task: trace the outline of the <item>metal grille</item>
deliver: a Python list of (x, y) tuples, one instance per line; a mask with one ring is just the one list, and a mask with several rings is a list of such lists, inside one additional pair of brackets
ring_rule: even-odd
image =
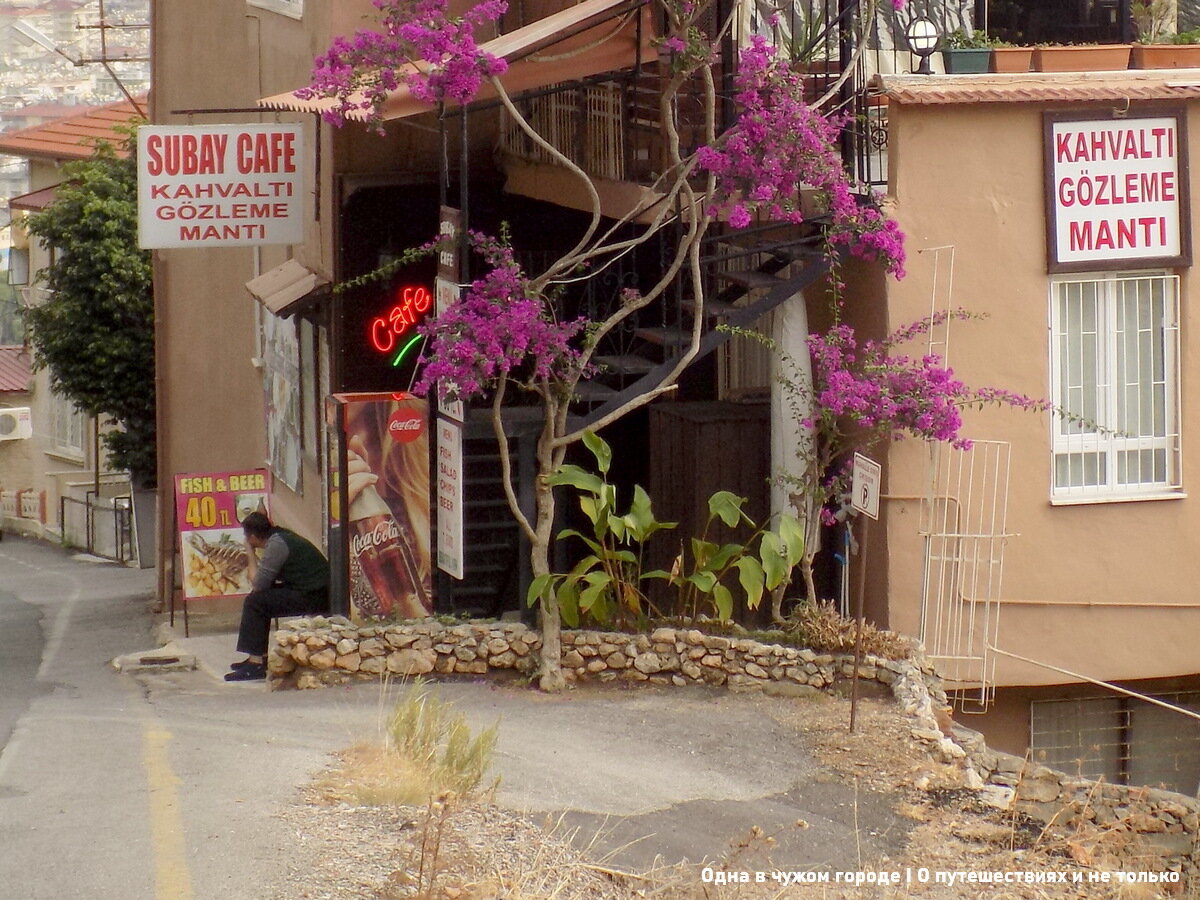
[(1007, 531), (1007, 505), (1011, 448), (1007, 442), (975, 441), (971, 450), (960, 450), (944, 444), (931, 444), (931, 472), (922, 512), (920, 531), (924, 539), (924, 561), (920, 635), (930, 657), (935, 661), (962, 708), (969, 711), (972, 706), (986, 707), (994, 697), (995, 656), (990, 649), (997, 644), (1005, 544), (1010, 535)]
[(1069, 415), (1056, 415), (1053, 424), (1053, 495), (1056, 500), (1127, 496), (1173, 490), (1181, 486), (1178, 371), (1178, 277), (1167, 275), (1053, 281), (1051, 291), (1051, 366), (1053, 395), (1057, 406)]
[[(1087, 697), (1067, 700), (1035, 701), (1030, 706), (1030, 744), (1034, 761), (1074, 775), (1121, 784), (1148, 785), (1193, 795), (1200, 779), (1200, 722), (1132, 697)], [(1155, 698), (1195, 711), (1200, 711), (1200, 692), (1155, 693)]]
[[(625, 146), (622, 116), (622, 87), (615, 82), (584, 87), (564, 88), (547, 94), (517, 101), (516, 105), (534, 129), (565, 156), (574, 161), (592, 176), (617, 180), (625, 178)], [(550, 164), (557, 162), (546, 150), (535, 144), (506, 113), (501, 138), (501, 149), (531, 161)]]

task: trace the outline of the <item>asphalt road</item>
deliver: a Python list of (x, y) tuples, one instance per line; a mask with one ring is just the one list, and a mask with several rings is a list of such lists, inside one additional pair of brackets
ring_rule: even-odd
[[(373, 684), (313, 691), (269, 691), (261, 684), (226, 684), (219, 675), (235, 657), (232, 634), (202, 634), (177, 643), (203, 663), (192, 671), (116, 672), (112, 659), (154, 649), (157, 618), (149, 610), (154, 574), (79, 558), (50, 545), (8, 537), (0, 545), (0, 896), (4, 900), (209, 900), (252, 900), (271, 895), (282, 870), (304, 868), (303, 849), (275, 813), (297, 799), (297, 788), (328, 763), (331, 751), (377, 737), (391, 697)], [(612, 861), (629, 866), (717, 857), (753, 824), (782, 833), (799, 818), (814, 827), (792, 831), (775, 858), (784, 865), (856, 868), (857, 853), (870, 858), (899, 844), (904, 830), (883, 798), (861, 797), (818, 767), (799, 738), (765, 714), (764, 704), (796, 702), (705, 690), (583, 690), (555, 696), (480, 680), (438, 685), (476, 727), (501, 721), (494, 768), (502, 780), (497, 802), (539, 818), (564, 816), (584, 833), (604, 831), (608, 848), (629, 847)]]

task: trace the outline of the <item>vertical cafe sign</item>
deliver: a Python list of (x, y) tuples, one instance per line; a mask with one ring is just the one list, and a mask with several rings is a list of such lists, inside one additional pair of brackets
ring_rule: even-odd
[(139, 246), (145, 249), (293, 244), (303, 242), (304, 223), (302, 129), (301, 125), (276, 124), (272, 125), (144, 126), (138, 129), (138, 216)]
[(1186, 135), (1183, 112), (1157, 110), (1152, 114), (1106, 119), (1089, 119), (1047, 112), (1045, 120), (1045, 135), (1048, 272), (1073, 272), (1122, 267), (1191, 265), (1187, 172)]

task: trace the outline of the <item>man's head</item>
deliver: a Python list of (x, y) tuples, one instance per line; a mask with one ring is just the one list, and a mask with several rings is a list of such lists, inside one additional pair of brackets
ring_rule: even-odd
[(257, 511), (249, 514), (241, 521), (247, 542), (252, 547), (258, 548), (264, 545), (272, 530), (272, 524), (266, 515)]

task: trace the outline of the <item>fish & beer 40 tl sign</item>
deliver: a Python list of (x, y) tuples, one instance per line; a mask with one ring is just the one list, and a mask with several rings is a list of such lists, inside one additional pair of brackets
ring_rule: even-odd
[(138, 205), (139, 247), (150, 249), (302, 243), (304, 225), (302, 129), (300, 125), (278, 124), (273, 125), (145, 126), (138, 129)]
[(1156, 110), (1151, 114), (1099, 119), (1047, 112), (1045, 130), (1048, 267), (1049, 272), (1078, 272), (1112, 267), (1114, 263), (1131, 268), (1142, 266), (1178, 266), (1191, 264), (1186, 138), (1182, 115), (1174, 110)]
[(265, 469), (250, 470), (195, 474), (179, 474), (175, 476), (176, 525), (180, 538), (181, 581), (185, 598), (245, 595), (250, 590), (248, 550), (240, 522), (251, 512), (268, 513), (269, 476)]

